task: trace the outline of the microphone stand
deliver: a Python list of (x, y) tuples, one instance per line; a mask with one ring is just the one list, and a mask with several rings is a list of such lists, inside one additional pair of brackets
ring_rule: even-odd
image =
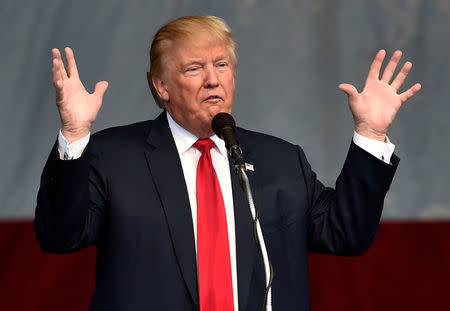
[[(258, 210), (254, 202), (249, 180), (246, 172), (246, 168), (241, 156), (232, 158), (236, 159), (233, 164), (234, 168), (234, 172), (238, 175), (241, 186), (246, 196), (252, 217), (254, 229), (254, 237), (263, 259), (265, 274), (266, 285), (262, 311), (272, 311), (272, 289), (271, 289), (273, 278), (273, 268), (269, 260), (269, 259), (260, 224)], [(230, 151), (231, 154), (237, 152), (242, 156), (242, 152), (238, 146), (233, 146)], [(233, 148), (239, 148), (239, 150), (233, 150)]]

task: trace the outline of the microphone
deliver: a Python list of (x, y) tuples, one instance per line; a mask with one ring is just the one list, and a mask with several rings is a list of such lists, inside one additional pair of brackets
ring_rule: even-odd
[(225, 141), (226, 148), (233, 159), (238, 165), (242, 165), (244, 161), (243, 160), (242, 151), (236, 138), (235, 131), (236, 127), (235, 122), (232, 116), (227, 113), (221, 112), (214, 117), (212, 121), (212, 128), (217, 136)]
[(242, 151), (236, 138), (235, 131), (236, 128), (234, 119), (230, 114), (221, 112), (214, 117), (212, 121), (212, 129), (218, 137), (224, 140), (227, 149), (234, 161), (234, 172), (238, 175), (241, 186), (246, 196), (252, 217), (253, 223), (254, 237), (263, 258), (264, 269), (266, 280), (266, 286), (263, 304), (263, 310), (272, 311), (272, 294), (273, 268), (270, 262), (259, 219), (259, 215), (257, 207), (254, 202), (253, 196), (243, 159)]

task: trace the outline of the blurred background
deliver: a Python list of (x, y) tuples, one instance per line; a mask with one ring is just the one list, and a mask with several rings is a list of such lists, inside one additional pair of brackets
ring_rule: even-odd
[[(9, 282), (10, 290), (0, 294), (0, 310), (36, 310), (47, 309), (70, 300), (69, 292), (77, 303), (88, 303), (92, 289), (94, 250), (70, 256), (43, 255), (39, 250), (32, 232), (32, 222), (41, 171), (60, 127), (51, 78), (51, 49), (71, 46), (74, 50), (81, 79), (90, 92), (98, 80), (107, 80), (109, 84), (94, 130), (155, 118), (161, 111), (154, 102), (147, 85), (146, 76), (149, 66), (148, 52), (153, 35), (158, 28), (170, 20), (183, 15), (216, 15), (225, 19), (231, 27), (238, 45), (238, 66), (233, 114), (239, 126), (277, 136), (302, 146), (313, 168), (324, 183), (332, 186), (342, 166), (353, 132), (353, 124), (346, 97), (337, 87), (342, 82), (353, 83), (361, 92), (371, 62), (378, 49), (385, 48), (389, 58), (397, 48), (403, 51), (402, 65), (407, 59), (414, 64), (402, 90), (417, 82), (422, 82), (422, 91), (402, 107), (388, 134), (401, 161), (386, 201), (380, 235), (373, 252), (364, 259), (385, 266), (397, 262), (391, 273), (382, 272), (357, 282), (353, 279), (353, 286), (373, 288), (375, 275), (382, 286), (401, 287), (406, 284), (419, 292), (404, 292), (412, 297), (409, 309), (420, 306), (419, 302), (436, 303), (441, 298), (439, 280), (444, 276), (450, 277), (446, 262), (450, 257), (446, 246), (450, 237), (449, 145), (450, 139), (449, 105), (450, 91), (450, 0), (405, 0), (401, 1), (349, 0), (332, 1), (316, 0), (233, 0), (227, 1), (183, 0), (98, 0), (94, 1), (44, 0), (1, 0), (0, 5), (0, 177), (0, 283)], [(368, 304), (345, 306), (336, 302), (336, 297), (323, 298), (334, 285), (342, 288), (337, 275), (334, 283), (326, 283), (320, 274), (311, 273), (313, 310), (329, 309), (322, 301), (332, 301), (335, 310), (363, 310)], [(381, 294), (369, 295), (373, 307), (379, 300), (374, 297), (385, 297), (384, 310), (398, 302), (399, 295), (387, 290)], [(74, 263), (81, 267), (87, 266), (89, 285), (74, 282)], [(359, 261), (345, 261), (346, 270), (357, 267), (356, 274), (366, 273), (374, 267)], [(320, 257), (312, 257), (311, 267), (320, 271), (337, 263)], [(56, 301), (51, 288), (65, 292), (62, 302)], [(423, 282), (409, 274), (409, 270), (423, 270)], [(74, 284), (84, 287), (83, 299), (70, 288)], [(21, 295), (29, 297), (28, 305), (16, 305)], [(418, 265), (405, 267), (405, 261), (415, 261)], [(398, 283), (391, 281), (397, 270)], [(398, 251), (396, 262), (391, 254)], [(337, 265), (332, 271), (340, 271)]]

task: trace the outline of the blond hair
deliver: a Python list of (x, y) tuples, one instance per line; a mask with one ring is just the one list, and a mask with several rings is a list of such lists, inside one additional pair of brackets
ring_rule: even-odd
[(150, 70), (148, 74), (148, 81), (150, 89), (155, 100), (159, 107), (164, 108), (164, 101), (161, 99), (152, 82), (152, 77), (160, 77), (163, 73), (165, 63), (167, 60), (167, 55), (171, 45), (175, 42), (187, 39), (192, 35), (204, 30), (210, 34), (213, 39), (217, 39), (225, 44), (228, 50), (233, 70), (235, 73), (237, 63), (236, 50), (236, 45), (233, 39), (231, 29), (223, 19), (215, 16), (188, 16), (176, 19), (166, 24), (159, 29), (154, 36), (150, 50)]

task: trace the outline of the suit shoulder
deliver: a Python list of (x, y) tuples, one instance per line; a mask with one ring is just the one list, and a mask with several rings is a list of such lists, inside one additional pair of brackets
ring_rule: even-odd
[(147, 120), (126, 125), (118, 126), (113, 127), (104, 129), (97, 132), (91, 136), (92, 141), (104, 145), (116, 144), (120, 144), (129, 143), (137, 141), (141, 141), (147, 137), (152, 125), (153, 120)]
[(249, 145), (259, 145), (272, 148), (283, 149), (293, 149), (297, 146), (281, 138), (277, 137), (267, 134), (259, 132), (249, 130), (241, 128), (237, 128), (237, 132), (238, 140), (242, 141)]

